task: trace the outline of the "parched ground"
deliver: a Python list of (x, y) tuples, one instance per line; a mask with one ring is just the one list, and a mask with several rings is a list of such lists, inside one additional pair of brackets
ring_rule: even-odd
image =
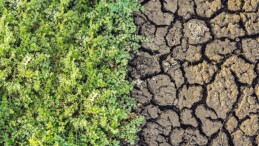
[(138, 145), (143, 146), (200, 146), (204, 145), (215, 146), (257, 146), (259, 142), (259, 39), (259, 0), (139, 0), (145, 9), (141, 12), (135, 13), (135, 22), (138, 28), (138, 33), (149, 39), (149, 42), (143, 43), (139, 54), (130, 62), (129, 69), (129, 77), (136, 82), (135, 88), (132, 92), (138, 103), (138, 108), (136, 112), (146, 117), (141, 131), (139, 134), (139, 140)]

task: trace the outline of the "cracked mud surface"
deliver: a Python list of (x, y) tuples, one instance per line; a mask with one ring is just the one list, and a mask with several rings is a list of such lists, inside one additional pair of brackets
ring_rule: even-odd
[(150, 41), (142, 43), (140, 51), (129, 64), (129, 78), (137, 83), (131, 95), (136, 98), (138, 105), (136, 112), (146, 117), (139, 135), (138, 146), (194, 146), (198, 145), (221, 146), (259, 146), (259, 42), (259, 0), (138, 0), (144, 6), (144, 10), (135, 14), (135, 23), (138, 29), (138, 33), (146, 37)]

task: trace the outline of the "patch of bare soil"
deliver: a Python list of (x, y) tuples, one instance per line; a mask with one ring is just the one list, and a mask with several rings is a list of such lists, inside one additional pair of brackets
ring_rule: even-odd
[(259, 0), (138, 0), (146, 8), (141, 12), (135, 13), (135, 22), (138, 29), (138, 33), (149, 39), (149, 42), (142, 43), (140, 51), (129, 64), (129, 78), (137, 83), (131, 95), (135, 97), (138, 103), (137, 113), (145, 117), (139, 137), (137, 145), (142, 146), (194, 146), (198, 145), (221, 146), (259, 146), (259, 42)]

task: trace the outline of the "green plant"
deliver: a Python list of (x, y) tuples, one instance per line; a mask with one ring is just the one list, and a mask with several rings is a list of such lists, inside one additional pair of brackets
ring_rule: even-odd
[(134, 100), (127, 95), (132, 88), (132, 84), (125, 80), (127, 63), (130, 57), (129, 51), (138, 49), (138, 42), (141, 38), (135, 35), (135, 28), (132, 18), (132, 12), (139, 9), (137, 2), (130, 0), (101, 0), (92, 2), (83, 0), (1, 0), (0, 5), (0, 120), (0, 145), (70, 145), (119, 145), (120, 138), (130, 143), (134, 143), (135, 133), (142, 118), (137, 116), (132, 119), (127, 118), (135, 105)]

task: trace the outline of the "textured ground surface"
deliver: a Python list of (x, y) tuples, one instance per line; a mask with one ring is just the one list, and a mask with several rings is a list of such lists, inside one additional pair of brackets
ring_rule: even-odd
[(138, 33), (148, 38), (149, 42), (143, 43), (139, 54), (130, 62), (129, 73), (129, 77), (136, 81), (136, 86), (132, 93), (138, 103), (138, 108), (137, 112), (146, 117), (142, 130), (139, 134), (139, 140), (138, 145), (161, 146), (191, 146), (200, 145), (223, 146), (254, 146), (258, 145), (259, 139), (259, 82), (259, 9), (259, 0), (145, 0), (139, 1), (144, 5), (145, 11), (135, 14), (135, 22), (138, 27)]

